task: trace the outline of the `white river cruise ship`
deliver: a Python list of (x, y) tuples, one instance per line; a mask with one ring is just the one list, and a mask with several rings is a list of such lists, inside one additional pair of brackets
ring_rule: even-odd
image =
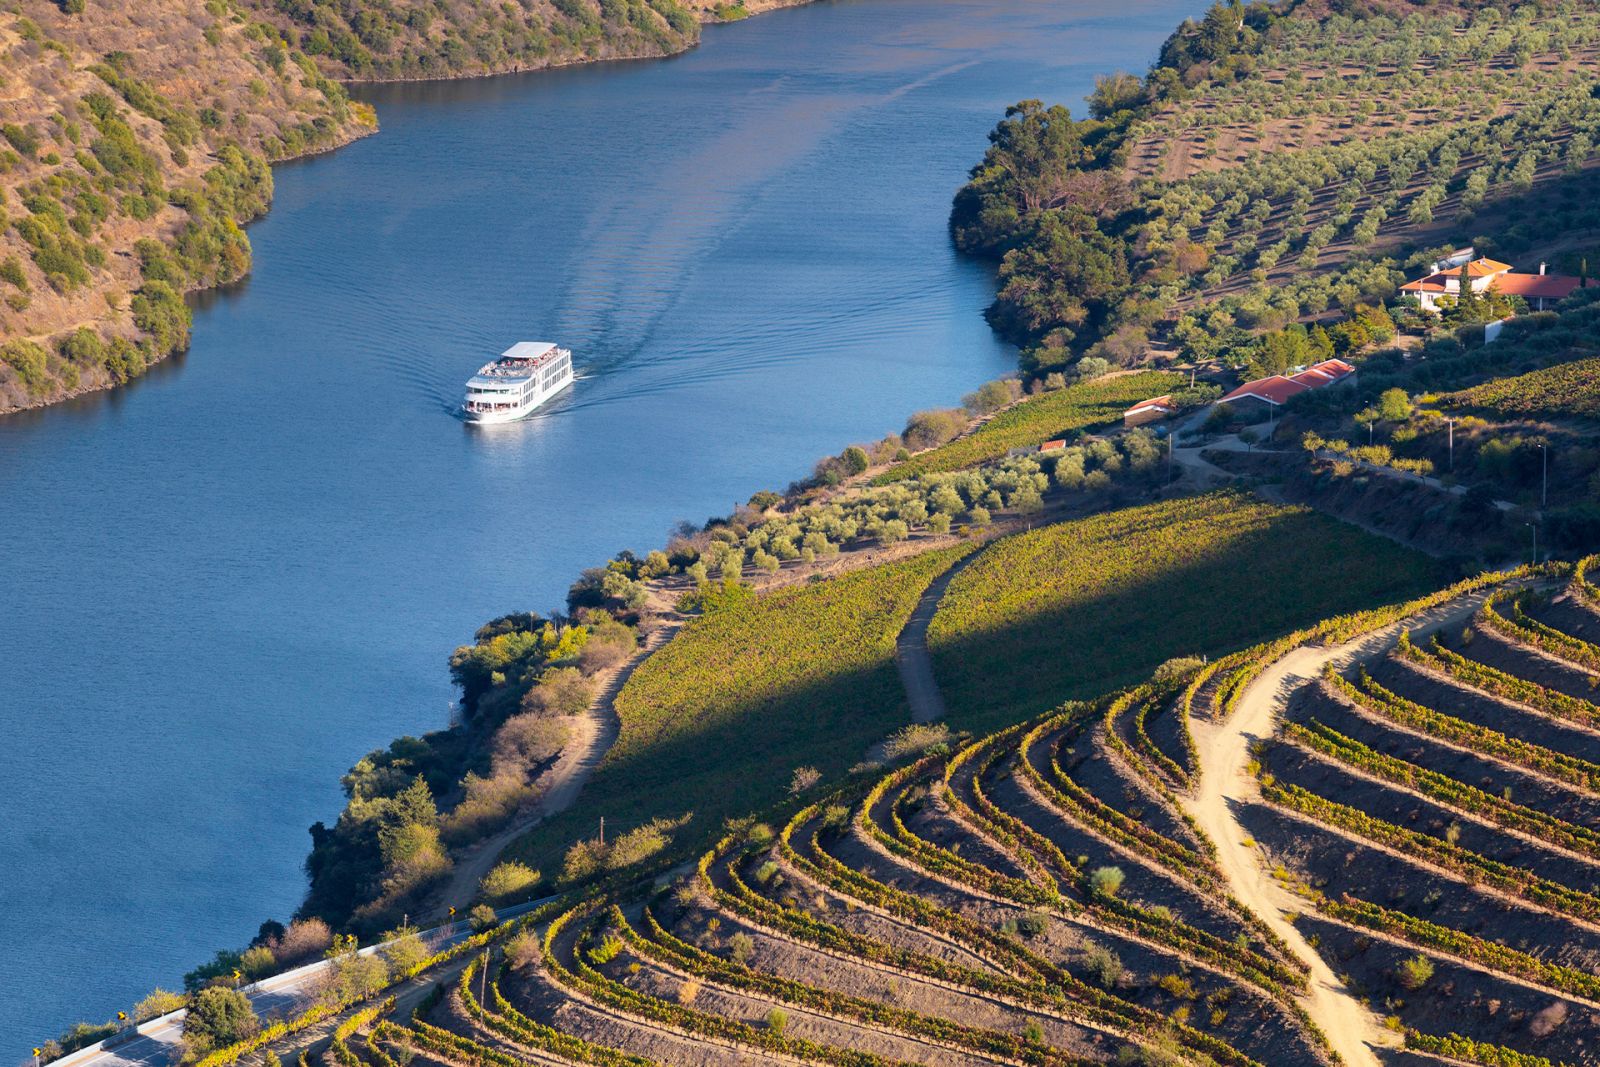
[(524, 342), (516, 343), (495, 360), (485, 365), (468, 381), (462, 411), (467, 421), (475, 423), (500, 423), (513, 421), (529, 415), (545, 402), (572, 384), (574, 375), (570, 351), (549, 342)]

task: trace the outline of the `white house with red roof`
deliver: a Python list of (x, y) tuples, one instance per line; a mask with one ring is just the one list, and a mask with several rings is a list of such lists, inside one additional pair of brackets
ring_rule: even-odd
[(1438, 311), (1445, 303), (1451, 303), (1460, 298), (1464, 276), (1473, 293), (1486, 293), (1492, 289), (1501, 295), (1523, 297), (1532, 311), (1544, 310), (1569, 295), (1585, 283), (1578, 277), (1547, 274), (1546, 264), (1541, 263), (1537, 274), (1518, 273), (1509, 265), (1483, 256), (1459, 262), (1445, 261), (1433, 264), (1432, 272), (1424, 277), (1404, 284), (1400, 289), (1403, 294), (1415, 297), (1423, 310)]
[(1247, 382), (1222, 397), (1219, 402), (1232, 404), (1254, 400), (1272, 407), (1280, 406), (1299, 394), (1350, 380), (1356, 373), (1355, 367), (1340, 359), (1328, 359), (1290, 375), (1274, 375)]

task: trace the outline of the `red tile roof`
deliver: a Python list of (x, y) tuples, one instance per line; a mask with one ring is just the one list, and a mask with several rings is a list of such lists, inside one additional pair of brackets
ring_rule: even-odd
[(1332, 384), (1354, 373), (1355, 367), (1338, 358), (1323, 361), (1292, 376), (1276, 375), (1245, 383), (1222, 398), (1222, 402), (1252, 397), (1276, 405), (1281, 404), (1300, 393)]
[(1270, 377), (1248, 382), (1222, 397), (1221, 402), (1230, 402), (1237, 399), (1252, 398), (1258, 399), (1274, 405), (1280, 405), (1295, 395), (1309, 390), (1311, 386), (1281, 375), (1275, 375)]
[(1500, 276), (1494, 284), (1495, 290), (1504, 295), (1529, 298), (1562, 299), (1581, 287), (1581, 279), (1572, 276), (1525, 274), (1512, 273)]
[(1053, 440), (1042, 443), (1039, 447), (1040, 452), (1046, 452), (1058, 450), (1064, 450), (1066, 447), (1066, 440)]

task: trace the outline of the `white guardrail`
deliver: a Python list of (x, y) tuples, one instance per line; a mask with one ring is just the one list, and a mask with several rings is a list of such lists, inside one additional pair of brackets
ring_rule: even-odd
[[(143, 1037), (155, 1038), (179, 1026), (186, 1015), (186, 1009), (179, 1009), (172, 1012), (137, 1024), (99, 1042), (48, 1062), (51, 1067), (85, 1067), (103, 1054), (110, 1053)], [(275, 993), (287, 987), (291, 987), (331, 966), (331, 961), (323, 959), (239, 987), (246, 995)], [(465, 921), (458, 921), (422, 931), (424, 937), (444, 935), (438, 942), (441, 948), (470, 935), (470, 929)], [(497, 910), (496, 915), (502, 922), (524, 914), (557, 898), (550, 896)], [(372, 955), (393, 942), (382, 942), (360, 949), (359, 955)]]

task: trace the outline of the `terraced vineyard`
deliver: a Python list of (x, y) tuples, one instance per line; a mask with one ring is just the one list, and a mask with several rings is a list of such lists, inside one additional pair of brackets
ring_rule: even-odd
[[(1242, 818), (1281, 878), (1305, 898), (1307, 911), (1299, 925), (1331, 965), (1395, 1027), (1460, 1033), (1449, 1055), (1471, 1062), (1593, 1063), (1600, 1030), (1600, 767), (1600, 709), (1594, 702), (1600, 664), (1600, 614), (1581, 570), (1564, 589), (1498, 590), (1468, 619), (1431, 632), (1403, 634), (1387, 652), (1339, 663), (1295, 693), (1278, 738), (1259, 756), (1261, 799)], [(1508, 1045), (1529, 1059), (1472, 1059), (1472, 1041)]]
[(409, 1051), (437, 1063), (581, 1062), (610, 1064), (805, 1061), (837, 1064), (1102, 1063), (1314, 1064), (1330, 1062), (1322, 1039), (1297, 1007), (1305, 969), (1223, 887), (1204, 843), (1174, 802), (1193, 769), (1180, 720), (1183, 679), (1173, 678), (1101, 703), (1069, 706), (1037, 720), (892, 770), (862, 793), (805, 806), (774, 825), (738, 825), (682, 877), (647, 897), (585, 900), (488, 959), (489, 973), (468, 970), (441, 1001), (408, 1026), (383, 1024), (370, 1037), (375, 1059)]
[[(614, 892), (552, 903), (514, 926), (414, 1010), (373, 1012), (341, 1027), (335, 1057), (343, 1064), (509, 1067), (518, 1064), (955, 1064), (1479, 1064), (1539, 1067), (1591, 1063), (1600, 1031), (1600, 755), (1600, 605), (1583, 566), (1477, 577), (1421, 600), (1334, 619), (1209, 664), (1174, 660), (1144, 683), (1097, 701), (1072, 703), (987, 736), (965, 737), (813, 803), (767, 810), (768, 822), (738, 821), (697, 862)], [(1242, 747), (1237, 768), (1217, 754), (1260, 723), (1279, 722), (1272, 741)], [(1242, 876), (1228, 857), (1248, 849), (1251, 872)], [(1264, 906), (1258, 880), (1286, 902)]]
[[(1336, 1054), (1304, 1008), (1309, 962), (1238, 899), (1184, 802), (1200, 772), (1189, 718), (1222, 721), (1263, 666), (1310, 638), (1328, 641), (1390, 621), (1393, 611), (1341, 619), (1200, 669), (1179, 663), (1112, 699), (1067, 705), (1034, 720), (889, 770), (872, 785), (783, 812), (770, 823), (739, 822), (693, 866), (644, 888), (554, 906), (472, 965), (409, 1021), (381, 1021), (350, 1041), (352, 1059), (461, 1065), (805, 1062), (836, 1064), (1333, 1064)], [(1570, 1063), (1590, 1027), (1578, 991), (1587, 938), (1576, 915), (1542, 918), (1562, 957), (1540, 961), (1518, 946), (1472, 955), (1539, 976), (1536, 986), (1434, 949), (1432, 928), (1363, 920), (1400, 913), (1392, 896), (1378, 904), (1300, 920), (1324, 950), (1360, 942), (1355, 981), (1378, 984), (1362, 960), (1387, 968), (1421, 951), (1438, 957), (1437, 998), (1459, 1010), (1463, 995), (1496, 997), (1500, 1022), (1552, 1017), (1547, 1003), (1570, 1004), (1550, 1040)], [(1406, 1062), (1544, 1063), (1520, 1055), (1509, 1028), (1429, 1010), (1416, 992), (1387, 1001), (1410, 1032)], [(1338, 832), (1278, 801), (1292, 786), (1281, 780), (1255, 808), (1265, 841), (1302, 842)], [(1489, 875), (1462, 884), (1429, 921), (1513, 906)], [(1524, 629), (1570, 621), (1567, 606), (1525, 617), (1507, 604), (1495, 618)], [(1410, 856), (1466, 850), (1460, 844), (1410, 845)], [(1349, 849), (1382, 847), (1344, 843), (1309, 852), (1337, 860)], [(1334, 682), (1308, 687), (1337, 703)], [(1571, 822), (1565, 832), (1574, 840), (1593, 835)], [(1543, 882), (1515, 882), (1531, 898)], [(1484, 803), (1509, 810), (1511, 802), (1494, 795)], [(1300, 751), (1286, 740), (1270, 756)], [(1553, 808), (1527, 818), (1560, 819)]]

